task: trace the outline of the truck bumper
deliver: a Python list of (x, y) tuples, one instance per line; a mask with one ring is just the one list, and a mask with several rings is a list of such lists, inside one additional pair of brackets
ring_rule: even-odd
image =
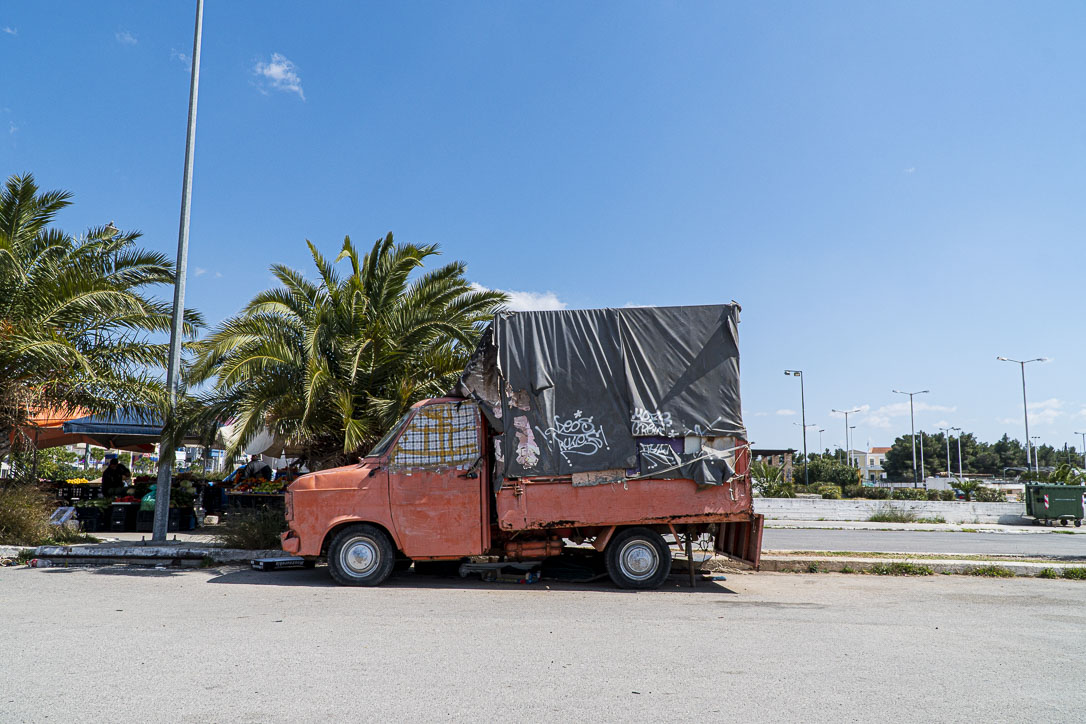
[(301, 542), (299, 538), (295, 537), (293, 531), (289, 530), (281, 534), (281, 545), (284, 552), (291, 554), (297, 554), (300, 549)]

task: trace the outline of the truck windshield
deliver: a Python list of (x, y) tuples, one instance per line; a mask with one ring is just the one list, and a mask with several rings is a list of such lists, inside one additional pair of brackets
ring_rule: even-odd
[(413, 413), (410, 411), (405, 414), (379, 442), (374, 447), (365, 457), (379, 457), (385, 454), (393, 441), (406, 425), (408, 420)]

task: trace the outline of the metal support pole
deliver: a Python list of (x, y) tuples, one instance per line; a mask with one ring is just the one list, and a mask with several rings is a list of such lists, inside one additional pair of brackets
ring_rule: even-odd
[(801, 423), (803, 426), (803, 443), (804, 455), (805, 485), (809, 485), (809, 462), (807, 446), (806, 433), (807, 429), (805, 419), (805, 400), (804, 377), (801, 370), (799, 374), (801, 385)]
[(693, 535), (692, 528), (688, 527), (686, 537), (686, 552), (689, 570), (689, 579), (691, 588), (696, 588), (696, 580), (693, 556), (693, 548), (692, 541)]
[(1082, 436), (1083, 448), (1082, 452), (1083, 456), (1083, 464), (1086, 469), (1086, 432), (1077, 432), (1073, 433)]
[[(920, 434), (920, 479), (926, 481), (926, 474), (924, 468), (924, 459), (923, 436), (923, 432), (921, 429)], [(914, 482), (914, 487), (917, 487), (915, 483)]]
[(170, 490), (176, 442), (173, 438), (172, 426), (178, 386), (181, 351), (190, 218), (190, 207), (195, 138), (202, 30), (203, 0), (197, 0), (194, 35), (183, 183), (170, 343), (166, 383), (168, 395), (168, 404), (160, 447), (155, 510), (152, 540), (158, 542), (165, 541), (167, 536)]
[(957, 437), (957, 441), (959, 464), (959, 483), (961, 483), (964, 479), (962, 459), (961, 448), (961, 433), (959, 430), (959, 434)]

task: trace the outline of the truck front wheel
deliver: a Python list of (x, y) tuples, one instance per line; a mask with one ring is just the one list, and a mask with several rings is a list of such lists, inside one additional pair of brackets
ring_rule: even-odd
[(672, 561), (669, 548), (661, 535), (648, 528), (638, 527), (620, 530), (607, 545), (605, 557), (608, 574), (614, 583), (621, 588), (647, 590), (659, 588), (669, 575)]
[(331, 541), (328, 552), (328, 568), (333, 579), (341, 585), (362, 586), (376, 586), (388, 578), (395, 563), (395, 550), (387, 534), (377, 527), (367, 524), (356, 524), (339, 531)]

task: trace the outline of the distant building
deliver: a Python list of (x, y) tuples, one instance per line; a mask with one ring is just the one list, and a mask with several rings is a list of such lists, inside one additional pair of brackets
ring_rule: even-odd
[(761, 461), (782, 468), (786, 482), (793, 482), (793, 456), (795, 452), (793, 449), (751, 449), (752, 458), (752, 462)]
[(870, 482), (884, 480), (888, 477), (883, 469), (884, 458), (891, 448), (889, 447), (873, 447), (868, 451), (856, 451), (856, 460), (861, 471), (864, 480)]

